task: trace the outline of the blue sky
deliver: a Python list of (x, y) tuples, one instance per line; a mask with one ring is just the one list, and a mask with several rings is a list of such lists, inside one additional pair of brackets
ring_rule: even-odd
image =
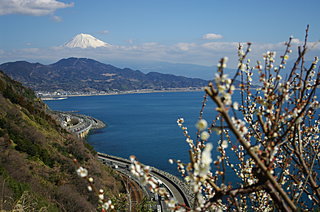
[[(314, 0), (299, 1), (295, 0), (268, 1), (252, 0), (227, 0), (223, 1), (209, 0), (79, 0), (75, 1), (61, 0), (0, 0), (0, 24), (2, 28), (0, 35), (0, 63), (9, 61), (22, 60), (51, 63), (68, 56), (88, 57), (105, 62), (134, 61), (134, 62), (159, 61), (178, 63), (188, 63), (204, 65), (215, 65), (220, 57), (227, 56), (232, 59), (230, 66), (236, 66), (236, 47), (238, 42), (253, 42), (251, 58), (259, 59), (264, 51), (271, 50), (281, 51), (283, 42), (291, 35), (295, 38), (295, 44), (300, 45), (304, 37), (306, 25), (310, 23), (310, 33), (309, 40), (313, 43), (320, 40), (320, 0)], [(116, 47), (107, 51), (99, 49), (84, 50), (59, 48), (78, 33), (91, 34), (99, 39), (111, 44)], [(320, 52), (319, 44), (309, 54), (313, 56)]]

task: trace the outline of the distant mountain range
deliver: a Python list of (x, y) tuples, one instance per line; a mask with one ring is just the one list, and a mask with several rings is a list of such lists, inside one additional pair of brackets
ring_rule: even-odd
[(38, 63), (31, 63), (24, 61), (11, 62), (0, 65), (0, 69), (14, 79), (21, 82), (25, 85), (37, 91), (43, 91), (52, 92), (57, 91), (82, 92), (99, 92), (103, 91), (107, 92), (116, 91), (123, 91), (145, 89), (159, 89), (178, 88), (201, 87), (206, 86), (209, 81), (195, 78), (190, 78), (168, 74), (164, 74), (155, 72), (150, 72), (146, 74), (140, 71), (127, 68), (119, 68), (90, 59), (84, 58), (69, 58), (67, 59), (63, 59), (53, 64), (45, 65)]

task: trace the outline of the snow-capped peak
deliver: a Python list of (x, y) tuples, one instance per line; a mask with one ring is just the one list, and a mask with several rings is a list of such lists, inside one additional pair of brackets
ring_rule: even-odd
[(65, 47), (74, 48), (89, 48), (106, 47), (110, 47), (111, 45), (98, 39), (91, 35), (82, 33), (75, 36), (75, 37), (64, 45)]

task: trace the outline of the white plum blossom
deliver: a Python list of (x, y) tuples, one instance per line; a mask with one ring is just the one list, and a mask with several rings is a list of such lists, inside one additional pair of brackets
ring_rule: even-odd
[(99, 194), (98, 196), (100, 200), (103, 200), (104, 198), (104, 194)]
[(241, 135), (244, 135), (248, 133), (248, 130), (246, 126), (245, 127), (245, 122), (243, 120), (234, 118), (235, 117), (232, 117), (232, 121), (237, 130), (239, 131)]
[(208, 143), (205, 148), (203, 152), (202, 153), (201, 163), (206, 166), (210, 166), (210, 165), (212, 161), (211, 154), (212, 148), (213, 150), (213, 145), (210, 143)]
[(187, 139), (186, 137), (186, 142), (190, 144), (194, 141), (188, 137)]
[(172, 197), (167, 203), (167, 206), (170, 208), (175, 208), (176, 202)]
[(228, 148), (228, 141), (227, 140), (223, 140), (222, 144), (221, 142), (221, 147), (224, 149)]
[(110, 209), (109, 208), (113, 209), (114, 205), (113, 207), (111, 200), (106, 201), (108, 202), (103, 203), (102, 208), (106, 210)]
[[(89, 192), (96, 191), (98, 190), (95, 188), (93, 183), (94, 181), (93, 177), (88, 177), (88, 171), (87, 169), (82, 167), (83, 166), (78, 166), (78, 169), (76, 169), (76, 172), (80, 178), (86, 178), (87, 182), (88, 182), (87, 189)], [(105, 211), (109, 209), (114, 209), (114, 205), (112, 205), (112, 201), (110, 200), (106, 201), (107, 199), (104, 194), (104, 190), (103, 189), (99, 189), (99, 192), (96, 193), (99, 199), (99, 204), (102, 209), (102, 211)], [(73, 159), (73, 161), (77, 164), (78, 164), (78, 160), (77, 159)]]
[(88, 170), (82, 167), (79, 167), (76, 171), (78, 175), (78, 176), (83, 177), (81, 178), (87, 177), (88, 173)]
[(178, 126), (180, 127), (184, 126), (182, 124), (184, 123), (184, 119), (183, 118), (179, 118), (177, 121)]
[(204, 119), (200, 119), (196, 124), (196, 128), (201, 131), (206, 130), (208, 126), (208, 125), (207, 121)]
[(238, 110), (239, 110), (239, 103), (238, 102), (234, 102), (233, 105), (233, 109)]
[(207, 131), (203, 131), (200, 135), (201, 140), (206, 141), (209, 139), (210, 135)]
[[(210, 143), (208, 143), (205, 148), (201, 154), (201, 160), (194, 164), (194, 174), (195, 176), (199, 176), (203, 179), (202, 180), (206, 179), (207, 176), (210, 170), (210, 165), (212, 162), (211, 152), (213, 148), (213, 145)], [(197, 190), (201, 187), (196, 183), (198, 182), (194, 182), (193, 185), (193, 190)]]

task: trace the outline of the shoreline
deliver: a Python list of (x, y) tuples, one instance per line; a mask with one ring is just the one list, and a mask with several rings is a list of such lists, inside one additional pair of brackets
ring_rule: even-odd
[[(72, 134), (83, 139), (84, 142), (88, 142), (86, 138), (91, 135), (89, 133), (97, 129), (101, 129), (107, 127), (107, 124), (100, 120), (94, 117), (81, 114), (78, 114), (74, 112), (60, 111), (51, 111), (51, 114), (56, 116), (56, 120), (60, 122), (61, 127), (65, 129)], [(157, 174), (168, 179), (168, 181), (176, 187), (182, 192), (185, 197), (188, 204), (192, 203), (194, 197), (189, 185), (178, 176), (176, 176), (166, 171), (157, 168), (151, 165), (153, 172), (159, 173)], [(102, 155), (117, 159), (118, 160), (125, 161), (131, 164), (131, 161), (125, 158), (100, 152), (97, 152), (97, 158), (99, 161), (99, 155)], [(71, 120), (74, 119), (78, 119), (79, 123), (74, 126), (66, 126), (68, 125), (63, 126), (67, 119)], [(90, 124), (86, 127), (80, 127), (77, 125), (86, 125), (85, 122)], [(130, 178), (134, 177), (127, 173), (125, 174)], [(115, 170), (123, 173), (114, 167), (110, 166)], [(78, 129), (74, 131), (72, 129)], [(104, 165), (103, 161), (102, 162)]]
[(74, 97), (91, 96), (105, 96), (118, 95), (133, 94), (137, 94), (156, 93), (162, 93), (181, 92), (195, 92), (204, 91), (204, 87), (202, 88), (179, 88), (164, 90), (159, 90), (147, 89), (137, 90), (123, 91), (107, 93), (91, 93), (67, 94), (56, 94), (48, 95), (41, 97), (40, 95), (41, 100), (45, 101), (58, 100), (62, 100), (66, 99), (70, 97)]
[[(52, 113), (53, 114), (57, 116), (57, 121), (60, 121), (60, 125), (65, 129), (71, 133), (81, 138), (86, 138), (92, 130), (101, 129), (107, 127), (107, 124), (102, 121), (95, 118), (94, 117), (81, 114), (76, 114), (72, 112), (56, 111), (51, 111)], [(153, 170), (159, 173), (167, 178), (171, 181), (183, 192), (186, 197), (189, 204), (192, 202), (193, 196), (189, 186), (180, 178), (170, 173), (152, 166), (151, 166)], [(85, 130), (85, 132), (81, 132), (84, 130), (78, 131), (70, 131), (62, 126), (63, 125), (63, 121), (68, 115), (70, 119), (75, 118), (79, 119), (83, 119), (83, 122), (89, 122), (91, 123), (90, 127)], [(97, 152), (98, 159), (99, 159), (99, 155), (104, 155), (113, 158), (131, 163), (131, 161), (125, 158), (124, 158), (117, 156), (106, 154), (108, 153)], [(117, 171), (118, 171), (117, 168), (112, 168)], [(84, 140), (85, 143), (88, 140)]]
[[(118, 95), (135, 94), (139, 94), (158, 93), (165, 93), (184, 92), (197, 92), (204, 91), (205, 86), (201, 88), (195, 87), (193, 88), (177, 88), (164, 90), (160, 90), (146, 89), (138, 90), (122, 91), (106, 93), (89, 93), (69, 94), (48, 94), (44, 96), (38, 95), (42, 92), (38, 92), (37, 95), (41, 100), (45, 101), (49, 101), (64, 100), (70, 97), (77, 97), (96, 96), (109, 96)], [(248, 90), (256, 90), (259, 88), (252, 88)], [(239, 88), (235, 88), (235, 90), (242, 90)]]

